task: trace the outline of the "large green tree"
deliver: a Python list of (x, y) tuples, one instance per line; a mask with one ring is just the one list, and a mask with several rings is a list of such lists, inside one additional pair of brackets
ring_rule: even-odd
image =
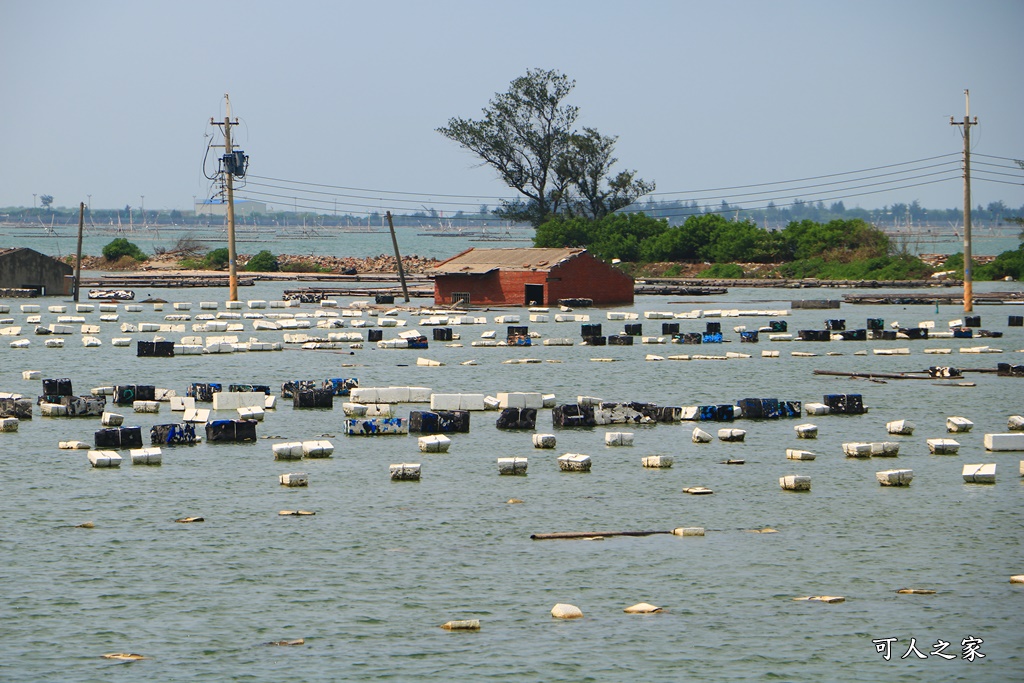
[(582, 216), (593, 219), (599, 218), (627, 205), (654, 189), (654, 185), (636, 177), (636, 171), (613, 172), (612, 167), (618, 161), (612, 154), (617, 138), (602, 135), (594, 128), (575, 129), (579, 108), (563, 102), (575, 86), (575, 81), (554, 70), (529, 69), (526, 74), (513, 80), (507, 92), (497, 93), (483, 110), (481, 120), (453, 118), (437, 131), (479, 157), (482, 165), (493, 167), (503, 182), (523, 196), (519, 200), (505, 201), (497, 213), (511, 219), (528, 221), (536, 227), (555, 215)]

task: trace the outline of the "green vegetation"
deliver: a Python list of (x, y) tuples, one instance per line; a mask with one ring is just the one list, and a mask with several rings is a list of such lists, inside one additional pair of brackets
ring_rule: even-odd
[(743, 278), (745, 273), (742, 267), (737, 264), (731, 263), (717, 263), (700, 273), (700, 277), (722, 279), (732, 279)]
[(116, 238), (102, 248), (102, 254), (107, 261), (113, 262), (121, 260), (125, 256), (130, 257), (136, 261), (142, 262), (147, 260), (148, 256), (136, 245), (130, 242), (125, 238)]
[(269, 250), (262, 250), (252, 257), (246, 264), (244, 270), (254, 272), (275, 272), (279, 270), (279, 266), (276, 258)]
[(202, 259), (201, 264), (204, 269), (219, 269), (227, 266), (229, 262), (229, 249), (225, 247), (210, 250)]
[(280, 264), (280, 272), (305, 273), (327, 273), (332, 272), (331, 269), (312, 261), (304, 260), (299, 260), (288, 263)]
[[(999, 280), (1009, 277), (1015, 280), (1024, 280), (1024, 243), (1016, 249), (1003, 252), (996, 257), (992, 262), (985, 264), (979, 264), (975, 259), (972, 276), (972, 280), (979, 281)], [(958, 278), (963, 278), (963, 253), (958, 253), (949, 256), (941, 270), (955, 270)]]
[(678, 262), (704, 262), (712, 265), (700, 275), (706, 277), (736, 278), (744, 276), (744, 269), (735, 263), (780, 264), (769, 273), (776, 277), (839, 279), (915, 279), (928, 277), (933, 271), (916, 257), (906, 253), (894, 254), (888, 238), (883, 232), (862, 220), (834, 220), (824, 224), (806, 220), (791, 223), (781, 230), (767, 231), (748, 220), (731, 221), (718, 214), (691, 215), (681, 226), (671, 226), (664, 220), (634, 213), (612, 215), (592, 221), (581, 218), (557, 217), (537, 227), (534, 245), (540, 247), (570, 246), (585, 247), (595, 255), (606, 260), (617, 259), (627, 263)]
[(625, 170), (615, 173), (611, 168), (619, 161), (612, 155), (617, 137), (604, 135), (593, 128), (574, 129), (578, 113), (578, 107), (562, 103), (576, 85), (567, 76), (553, 70), (529, 69), (526, 75), (513, 79), (507, 92), (496, 94), (483, 111), (483, 118), (479, 120), (452, 118), (438, 132), (479, 157), (483, 165), (490, 166), (508, 186), (523, 195), (522, 200), (506, 201), (494, 214), (516, 221), (528, 222), (536, 227), (552, 216), (582, 216), (592, 220), (605, 217), (655, 189), (655, 185), (638, 178), (635, 171)]

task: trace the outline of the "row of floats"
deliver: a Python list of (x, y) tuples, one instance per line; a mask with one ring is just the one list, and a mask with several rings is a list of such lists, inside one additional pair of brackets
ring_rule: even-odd
[[(242, 319), (248, 319), (255, 331), (285, 331), (284, 343), (302, 344), (304, 348), (317, 349), (376, 342), (379, 348), (428, 348), (427, 337), (413, 328), (385, 341), (382, 328), (408, 326), (407, 321), (397, 317), (403, 310), (373, 311), (368, 302), (353, 302), (339, 311), (337, 301), (323, 300), (315, 313), (260, 313), (260, 308), (293, 308), (297, 301), (247, 301), (250, 312), (241, 313), (242, 302), (226, 302), (227, 310), (190, 316), (191, 302), (173, 303), (176, 313), (167, 315), (164, 323), (121, 323), (122, 333), (185, 333), (185, 323), (194, 319), (193, 333), (221, 333), (218, 337), (185, 336), (177, 343), (158, 338), (137, 344), (139, 356), (164, 356), (243, 351), (281, 350), (282, 342), (266, 342), (253, 338), (244, 343), (231, 334), (245, 331)], [(845, 319), (827, 319), (823, 330), (800, 330), (797, 335), (789, 334), (786, 320), (773, 320), (753, 331), (742, 325), (733, 327), (741, 342), (758, 342), (760, 334), (767, 334), (769, 341), (851, 341), (945, 338), (1000, 337), (1003, 333), (973, 329), (980, 325), (980, 315), (949, 321), (949, 331), (936, 331), (935, 321), (925, 321), (907, 329), (895, 321), (887, 331), (881, 318), (868, 318), (866, 328), (847, 330)], [(607, 319), (625, 321), (622, 333), (603, 335), (601, 323), (589, 323), (590, 314), (560, 313), (553, 315), (554, 322), (580, 322), (583, 345), (633, 345), (635, 338), (646, 344), (712, 344), (725, 342), (720, 321), (707, 321), (704, 332), (682, 331), (678, 322), (662, 322), (660, 336), (644, 336), (642, 323), (628, 323), (641, 317), (636, 312), (606, 311)], [(61, 336), (75, 333), (74, 323), (82, 323), (83, 345), (93, 347), (101, 345), (99, 325), (87, 323), (83, 315), (65, 315), (66, 305), (49, 306), (48, 310), (59, 315), (57, 324), (40, 325), (39, 304), (24, 304), (20, 309), (29, 315), (27, 322), (37, 322), (36, 334), (57, 336), (43, 343), (50, 347), (63, 347)], [(433, 341), (452, 342), (462, 338), (448, 326), (487, 324), (487, 317), (422, 310), (419, 325), (440, 327), (433, 331)], [(494, 323), (509, 324), (505, 340), (497, 340), (495, 330), (484, 332), (472, 346), (529, 346), (542, 336), (519, 324), (520, 314), (494, 316)], [(790, 314), (787, 310), (712, 309), (685, 312), (649, 311), (643, 313), (646, 320), (752, 316), (782, 317)], [(324, 336), (288, 332), (315, 328), (327, 330), (349, 326), (369, 328), (365, 337), (361, 332), (329, 332)], [(99, 304), (101, 322), (118, 322), (117, 304)], [(19, 336), (22, 329), (9, 318), (0, 319), (0, 336)], [(553, 319), (546, 308), (531, 308), (529, 322), (546, 323)], [(544, 345), (576, 345), (571, 338), (547, 338)], [(133, 338), (113, 337), (112, 346), (131, 346)], [(143, 304), (123, 304), (125, 312), (143, 312)], [(218, 302), (199, 302), (201, 310), (218, 310)], [(92, 312), (94, 304), (77, 304), (76, 313)], [(23, 348), (31, 344), (26, 338), (11, 342), (12, 347)], [(362, 318), (367, 312), (377, 314), (376, 320)], [(154, 310), (163, 310), (163, 304), (152, 304)], [(9, 312), (9, 306), (0, 306), (0, 313)], [(988, 347), (978, 347), (977, 352), (989, 351)]]

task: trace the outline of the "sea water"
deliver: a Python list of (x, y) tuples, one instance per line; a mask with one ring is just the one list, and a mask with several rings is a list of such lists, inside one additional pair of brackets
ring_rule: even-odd
[[(868, 415), (559, 429), (541, 409), (536, 431), (557, 434), (557, 450), (534, 450), (530, 431), (498, 431), (495, 412), (472, 412), (470, 433), (453, 435), (448, 454), (419, 453), (415, 436), (345, 437), (339, 396), (333, 409), (295, 409), (284, 399), (258, 426), (258, 443), (163, 447), (163, 466), (91, 469), (83, 451), (58, 451), (61, 440), (92, 441), (98, 418), (40, 418), (38, 411), (14, 433), (0, 433), (2, 627), (0, 681), (585, 681), (782, 680), (786, 681), (1019, 680), (1023, 669), (1024, 587), (1008, 581), (1024, 571), (1020, 453), (985, 453), (983, 434), (1006, 431), (1007, 416), (1024, 412), (1024, 380), (967, 372), (964, 381), (871, 380), (815, 375), (812, 370), (900, 372), (942, 365), (979, 369), (1024, 359), (1024, 329), (1006, 327), (1021, 306), (978, 306), (984, 328), (1005, 331), (1003, 339), (861, 342), (740, 344), (732, 326), (765, 326), (767, 317), (718, 318), (729, 344), (471, 348), (485, 330), (505, 331), (486, 310), (487, 325), (455, 326), (462, 348), (431, 341), (428, 350), (345, 349), (145, 358), (109, 342), (121, 334), (121, 322), (159, 322), (172, 310), (120, 313), (120, 322), (101, 324), (102, 348), (83, 349), (76, 333), (62, 349), (45, 349), (13, 299), (7, 301), (31, 348), (1, 348), (0, 389), (35, 397), (42, 383), (21, 379), (23, 369), (72, 379), (75, 394), (111, 384), (151, 384), (184, 393), (191, 382), (268, 383), (276, 394), (285, 380), (357, 377), (361, 386), (421, 386), (445, 393), (545, 392), (571, 404), (580, 395), (672, 405), (731, 403), (750, 396), (815, 402), (832, 393), (862, 393)], [(644, 310), (790, 309), (791, 299), (837, 297), (821, 290), (735, 290), (716, 298), (639, 297), (634, 307), (646, 336), (660, 336), (661, 320), (644, 320)], [(963, 317), (958, 306), (844, 306), (838, 310), (790, 310), (788, 330), (823, 329), (825, 318), (845, 318), (849, 330), (877, 317), (906, 326)], [(530, 534), (561, 531), (667, 530), (681, 526), (705, 527), (705, 537), (653, 536), (535, 542)], [(315, 438), (333, 441), (333, 458), (275, 462), (271, 443)], [(924, 440), (945, 435), (945, 418), (955, 414), (975, 421), (956, 456), (930, 456)], [(899, 440), (897, 458), (847, 459), (842, 442)], [(745, 442), (694, 445), (689, 434), (697, 425), (713, 433), (724, 425), (748, 430)], [(512, 309), (533, 332), (580, 341), (579, 323), (529, 324), (527, 309)], [(959, 474), (964, 463), (998, 463), (996, 485), (966, 485)], [(644, 361), (645, 354), (722, 354), (729, 350), (753, 356), (725, 361)], [(179, 421), (182, 413), (139, 414), (107, 404), (147, 434), (151, 425)], [(222, 301), (225, 289), (160, 290), (171, 301)], [(876, 470), (913, 468), (914, 482), (907, 489), (878, 486)], [(555, 458), (568, 451), (592, 456), (591, 473), (561, 473)], [(421, 482), (391, 482), (387, 467), (398, 462), (422, 463)], [(496, 459), (528, 457), (528, 476), (498, 476)], [(241, 292), (242, 299), (279, 299), (285, 283), (262, 283)], [(580, 606), (585, 618), (567, 622), (550, 617), (551, 606), (564, 602)], [(779, 476), (810, 475), (810, 493), (782, 492)], [(438, 627), (451, 619), (480, 619), (479, 632), (447, 632)], [(286, 472), (308, 472), (309, 488), (282, 488), (276, 477)], [(913, 437), (888, 436), (884, 424), (899, 418), (917, 424)], [(910, 346), (910, 356), (853, 356), (855, 350)], [(634, 447), (606, 447), (606, 431), (633, 431)], [(612, 333), (622, 331), (601, 309), (577, 309)], [(622, 609), (640, 601), (662, 606), (664, 613), (632, 616)], [(818, 440), (798, 440), (792, 427), (805, 421), (819, 425)], [(642, 456), (673, 455), (671, 469), (644, 469)], [(415, 313), (401, 313), (409, 327), (384, 330), (386, 339), (412, 326), (431, 336)], [(139, 652), (146, 660), (121, 664), (100, 657), (111, 652)], [(964, 355), (959, 348), (985, 344), (1005, 350), (1002, 354)], [(816, 461), (787, 461), (786, 447), (817, 452)], [(838, 605), (793, 600), (816, 594), (845, 596)], [(284, 333), (253, 330), (237, 336), (279, 342)], [(967, 638), (982, 639), (973, 661), (963, 658)], [(707, 320), (678, 320), (683, 331), (702, 331)], [(314, 510), (314, 517), (281, 517), (279, 510)], [(897, 595), (907, 587), (933, 589), (934, 595)], [(682, 493), (691, 486), (710, 487), (710, 497)], [(438, 368), (415, 365), (420, 356), (446, 363)], [(264, 643), (300, 638), (303, 646), (271, 646)], [(951, 356), (925, 355), (924, 348), (951, 348)], [(941, 640), (954, 660), (931, 655)], [(889, 661), (875, 649), (892, 637)], [(539, 364), (503, 364), (522, 357), (540, 359)], [(398, 416), (426, 405), (397, 405)], [(763, 349), (780, 350), (780, 358), (760, 358)], [(185, 516), (202, 516), (202, 523), (174, 523)], [(912, 640), (925, 659), (907, 653)], [(285, 311), (315, 313), (310, 304)]]

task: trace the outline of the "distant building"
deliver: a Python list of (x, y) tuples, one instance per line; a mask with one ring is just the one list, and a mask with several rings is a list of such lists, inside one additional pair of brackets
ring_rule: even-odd
[(449, 305), (461, 301), (471, 305), (557, 305), (560, 299), (592, 299), (595, 305), (632, 304), (634, 300), (634, 284), (632, 278), (580, 248), (507, 248), (503, 249), (469, 249), (441, 263), (433, 269), (435, 305)]
[[(222, 200), (207, 200), (202, 202), (196, 202), (194, 206), (195, 215), (200, 216), (204, 215), (213, 216), (227, 216), (227, 202)], [(265, 214), (267, 210), (267, 203), (244, 200), (236, 200), (234, 204), (235, 216), (246, 216), (254, 214)]]
[(2, 248), (0, 252), (0, 290), (32, 290), (39, 296), (51, 296), (70, 295), (73, 290), (73, 267), (30, 248)]

